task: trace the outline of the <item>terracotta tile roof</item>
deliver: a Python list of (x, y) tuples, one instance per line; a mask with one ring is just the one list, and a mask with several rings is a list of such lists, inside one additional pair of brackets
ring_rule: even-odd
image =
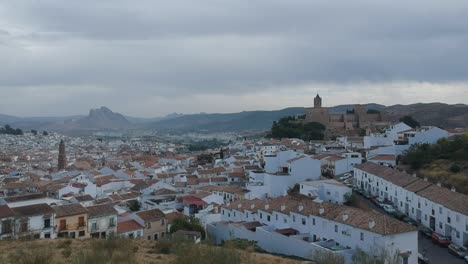
[(111, 204), (100, 204), (102, 205), (98, 205), (86, 207), (86, 210), (87, 208), (89, 218), (95, 218), (103, 216), (112, 215), (117, 215), (118, 213)]
[(468, 215), (468, 196), (460, 193), (454, 192), (445, 188), (427, 183), (417, 178), (391, 168), (368, 162), (354, 167), (362, 170), (382, 178), (385, 180), (414, 192), (420, 196), (442, 205), (449, 209)]
[[(415, 227), (383, 214), (373, 211), (366, 211), (356, 208), (325, 202), (319, 203), (306, 199), (299, 199), (288, 197), (280, 197), (272, 200), (257, 200), (259, 199), (239, 201), (232, 203), (229, 206), (225, 205), (221, 208), (227, 208), (232, 210), (256, 212), (259, 210), (270, 213), (274, 211), (286, 214), (293, 212), (304, 215), (310, 215), (317, 216), (372, 232), (384, 235), (388, 235), (402, 233), (417, 231)], [(375, 225), (372, 227), (368, 224), (373, 221)], [(265, 205), (268, 205), (268, 209), (266, 209)], [(320, 212), (323, 207), (323, 213)], [(347, 214), (347, 218), (343, 217)]]
[(1, 205), (0, 208), (0, 219), (3, 218), (15, 216), (15, 213), (7, 206), (9, 205)]
[(394, 161), (396, 160), (396, 156), (395, 155), (387, 154), (379, 154), (377, 155), (372, 157), (368, 160), (381, 160)]
[(126, 233), (132, 231), (140, 230), (144, 228), (144, 227), (139, 224), (134, 220), (128, 220), (130, 221), (119, 222), (117, 225), (117, 230), (119, 234)]
[(16, 202), (32, 200), (37, 199), (41, 199), (46, 197), (46, 195), (42, 193), (35, 193), (33, 194), (29, 194), (25, 195), (15, 196), (4, 198), (4, 200), (8, 203), (12, 203)]
[(442, 205), (449, 209), (463, 214), (468, 216), (468, 196), (460, 193), (454, 192), (445, 188), (436, 186), (437, 185), (432, 185), (416, 193), (417, 194), (434, 202)]
[(86, 208), (84, 207), (80, 204), (68, 204), (66, 205), (56, 206), (52, 209), (56, 212), (56, 217), (63, 217), (76, 215), (81, 214), (86, 214), (87, 212)]
[(166, 217), (168, 224), (171, 224), (174, 220), (175, 219), (179, 218), (183, 218), (187, 219), (188, 217), (182, 213), (178, 212), (172, 212), (167, 214), (166, 213)]
[(93, 201), (94, 199), (91, 195), (87, 194), (88, 195), (84, 195), (73, 197), (79, 202)]
[(178, 193), (178, 192), (168, 189), (164, 188), (160, 188), (162, 189), (159, 189), (155, 191), (154, 190), (154, 195), (173, 195)]
[(412, 176), (404, 172), (374, 163), (370, 162), (367, 162), (362, 164), (356, 165), (355, 168), (356, 168), (379, 177), (383, 179), (401, 187), (404, 187), (418, 180), (418, 178)]
[(165, 215), (161, 210), (157, 209), (153, 209), (151, 210), (141, 211), (136, 213), (142, 220), (146, 222), (150, 222), (158, 220), (162, 218), (165, 218)]
[(30, 216), (45, 215), (49, 215), (55, 212), (54, 211), (49, 205), (48, 205), (44, 203), (43, 204), (39, 204), (24, 206), (19, 207), (11, 208), (15, 215), (20, 216)]

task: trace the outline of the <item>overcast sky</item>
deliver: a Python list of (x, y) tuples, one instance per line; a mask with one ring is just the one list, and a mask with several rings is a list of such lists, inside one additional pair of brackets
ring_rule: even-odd
[(115, 111), (134, 116), (152, 117), (174, 112), (190, 113), (201, 112), (233, 112), (247, 110), (278, 109), (293, 106), (312, 106), (315, 93), (320, 93), (326, 106), (347, 103), (362, 103), (373, 102), (389, 105), (439, 101), (449, 103), (468, 103), (468, 0), (437, 1), (417, 0), (409, 1), (261, 0), (236, 0), (106, 1), (86, 0), (74, 1), (0, 0), (0, 113), (22, 116), (35, 116), (85, 114), (89, 109), (105, 105)]

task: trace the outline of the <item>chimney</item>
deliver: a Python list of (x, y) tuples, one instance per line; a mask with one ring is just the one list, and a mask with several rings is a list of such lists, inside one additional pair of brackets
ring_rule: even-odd
[(269, 208), (269, 204), (266, 204), (265, 206), (265, 210), (268, 210)]
[(324, 214), (325, 210), (325, 209), (322, 205), (319, 209), (319, 213), (320, 215)]
[(369, 219), (369, 228), (371, 229), (375, 227), (376, 223), (374, 219)]
[(453, 185), (451, 189), (452, 192), (456, 192), (456, 189)]
[(442, 187), (441, 182), (437, 182), (437, 184), (435, 184), (439, 187)]
[(286, 209), (286, 205), (284, 204), (282, 205), (281, 206), (281, 211), (284, 211)]
[(253, 204), (249, 207), (252, 209), (256, 208), (255, 207), (255, 204)]
[(303, 204), (299, 204), (298, 210), (300, 211), (298, 212), (302, 212), (304, 208), (304, 205)]
[(342, 216), (343, 221), (347, 221), (349, 217), (349, 214), (348, 213), (344, 213)]

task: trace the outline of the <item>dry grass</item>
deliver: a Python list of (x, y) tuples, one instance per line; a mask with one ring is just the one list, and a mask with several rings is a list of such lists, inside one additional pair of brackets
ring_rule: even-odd
[[(72, 263), (76, 264), (87, 263), (103, 263), (103, 259), (112, 263), (171, 264), (178, 264), (180, 262), (175, 254), (164, 254), (160, 252), (158, 243), (144, 240), (119, 240), (114, 244), (110, 244), (103, 241), (89, 240), (70, 240), (59, 239), (55, 240), (17, 241), (0, 241), (0, 263), (9, 264), (59, 264)], [(291, 264), (302, 263), (301, 261), (265, 254), (251, 252), (247, 251), (235, 250), (234, 254), (239, 254), (241, 263), (278, 264)], [(212, 251), (214, 250), (211, 246), (203, 246)]]
[[(446, 160), (436, 160), (431, 163), (424, 166), (417, 173), (418, 177), (427, 177), (430, 182), (435, 183), (439, 182), (445, 187), (450, 188), (454, 186), (458, 192), (468, 194), (468, 162), (450, 162)], [(457, 164), (461, 169), (461, 171), (457, 173), (453, 173), (450, 168), (453, 164)]]

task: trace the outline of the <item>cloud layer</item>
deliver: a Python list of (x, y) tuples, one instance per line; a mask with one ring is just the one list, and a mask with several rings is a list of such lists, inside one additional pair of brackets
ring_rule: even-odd
[(3, 101), (0, 105), (0, 113), (23, 115), (55, 115), (85, 113), (89, 108), (105, 105), (117, 111), (140, 116), (156, 116), (171, 112), (223, 112), (311, 105), (312, 98), (318, 91), (325, 97), (326, 104), (375, 102), (387, 104), (438, 101), (453, 103), (468, 103), (468, 52), (468, 2), (404, 1), (294, 1), (261, 0), (215, 1), (90, 1), (65, 2), (58, 0), (32, 1), (5, 1), (0, 4), (0, 92)]

